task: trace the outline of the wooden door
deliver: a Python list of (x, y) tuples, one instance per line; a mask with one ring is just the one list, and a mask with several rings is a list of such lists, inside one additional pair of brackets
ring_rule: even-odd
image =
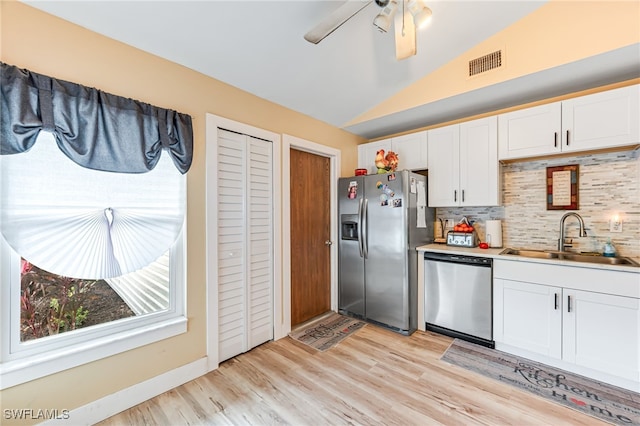
[(292, 149), (290, 155), (290, 179), (291, 265), (291, 325), (294, 326), (330, 310), (331, 292), (331, 245), (326, 245), (331, 236), (330, 227), (330, 158)]

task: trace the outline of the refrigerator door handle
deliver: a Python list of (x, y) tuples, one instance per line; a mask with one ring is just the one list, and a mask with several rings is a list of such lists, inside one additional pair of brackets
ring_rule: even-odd
[(364, 202), (363, 216), (364, 222), (362, 225), (362, 230), (363, 242), (362, 242), (364, 254), (364, 258), (367, 259), (368, 257), (368, 229), (367, 231), (368, 225), (368, 199), (365, 199)]
[(358, 218), (358, 236), (357, 234), (358, 241), (359, 253), (361, 258), (364, 257), (363, 240), (362, 232), (363, 218), (363, 199), (361, 198), (359, 199)]

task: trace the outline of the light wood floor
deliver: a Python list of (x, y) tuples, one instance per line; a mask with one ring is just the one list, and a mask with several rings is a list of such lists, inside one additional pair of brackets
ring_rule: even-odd
[(289, 338), (267, 343), (247, 353), (222, 363), (219, 369), (106, 420), (99, 425), (202, 425), (206, 424), (255, 425), (281, 424), (300, 425), (498, 425), (568, 425), (605, 424), (593, 418), (439, 360), (451, 342), (451, 338), (428, 332), (418, 332), (406, 337), (369, 324), (330, 350), (319, 352)]

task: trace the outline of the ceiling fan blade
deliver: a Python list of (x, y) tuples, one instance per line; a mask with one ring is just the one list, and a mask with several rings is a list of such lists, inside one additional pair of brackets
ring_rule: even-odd
[(400, 10), (395, 16), (394, 26), (395, 28), (396, 59), (399, 60), (405, 59), (416, 54), (417, 51), (416, 46), (416, 29), (413, 18), (409, 11), (405, 11), (404, 14)]
[(309, 42), (316, 44), (318, 43), (346, 22), (365, 7), (372, 3), (372, 0), (363, 1), (359, 0), (348, 0), (303, 36)]

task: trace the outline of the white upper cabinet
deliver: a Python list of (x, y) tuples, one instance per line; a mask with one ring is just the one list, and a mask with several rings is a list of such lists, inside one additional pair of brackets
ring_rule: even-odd
[(622, 146), (640, 143), (640, 85), (636, 85), (572, 99), (562, 102), (562, 147), (563, 151), (577, 151)]
[(358, 145), (358, 168), (366, 168), (369, 174), (374, 174), (378, 171), (375, 162), (376, 153), (381, 149), (384, 149), (385, 155), (390, 151), (396, 152), (399, 161), (398, 166), (398, 170), (423, 170), (427, 168), (427, 131), (418, 132), (364, 144)]
[(486, 118), (429, 130), (427, 137), (429, 178), (428, 183), (428, 204), (432, 207), (468, 206), (491, 206), (500, 205), (500, 167), (497, 156), (497, 116)]
[(640, 85), (634, 85), (567, 100), (511, 112), (499, 115), (499, 160), (533, 157), (568, 152), (576, 152), (640, 144)]
[(557, 102), (498, 115), (498, 132), (499, 160), (531, 157), (552, 154), (561, 152), (561, 102)]
[(497, 155), (497, 117), (493, 116), (484, 119), (474, 120), (460, 124), (460, 149), (459, 153), (460, 163), (460, 206), (496, 206), (501, 204), (500, 166)]
[(427, 132), (424, 131), (414, 133), (392, 138), (391, 150), (398, 155), (399, 163), (399, 169), (416, 170), (423, 170), (428, 167), (427, 158)]
[(359, 145), (358, 146), (358, 168), (367, 169), (367, 174), (374, 174), (378, 171), (375, 163), (376, 154), (378, 150), (383, 149), (385, 153), (391, 150), (391, 139), (386, 139), (378, 141)]
[(438, 207), (459, 205), (459, 197), (458, 193), (460, 185), (459, 176), (460, 163), (459, 158), (460, 141), (459, 124), (433, 129), (428, 131), (427, 143), (428, 149), (428, 168), (429, 172), (428, 187), (428, 205), (431, 207)]

